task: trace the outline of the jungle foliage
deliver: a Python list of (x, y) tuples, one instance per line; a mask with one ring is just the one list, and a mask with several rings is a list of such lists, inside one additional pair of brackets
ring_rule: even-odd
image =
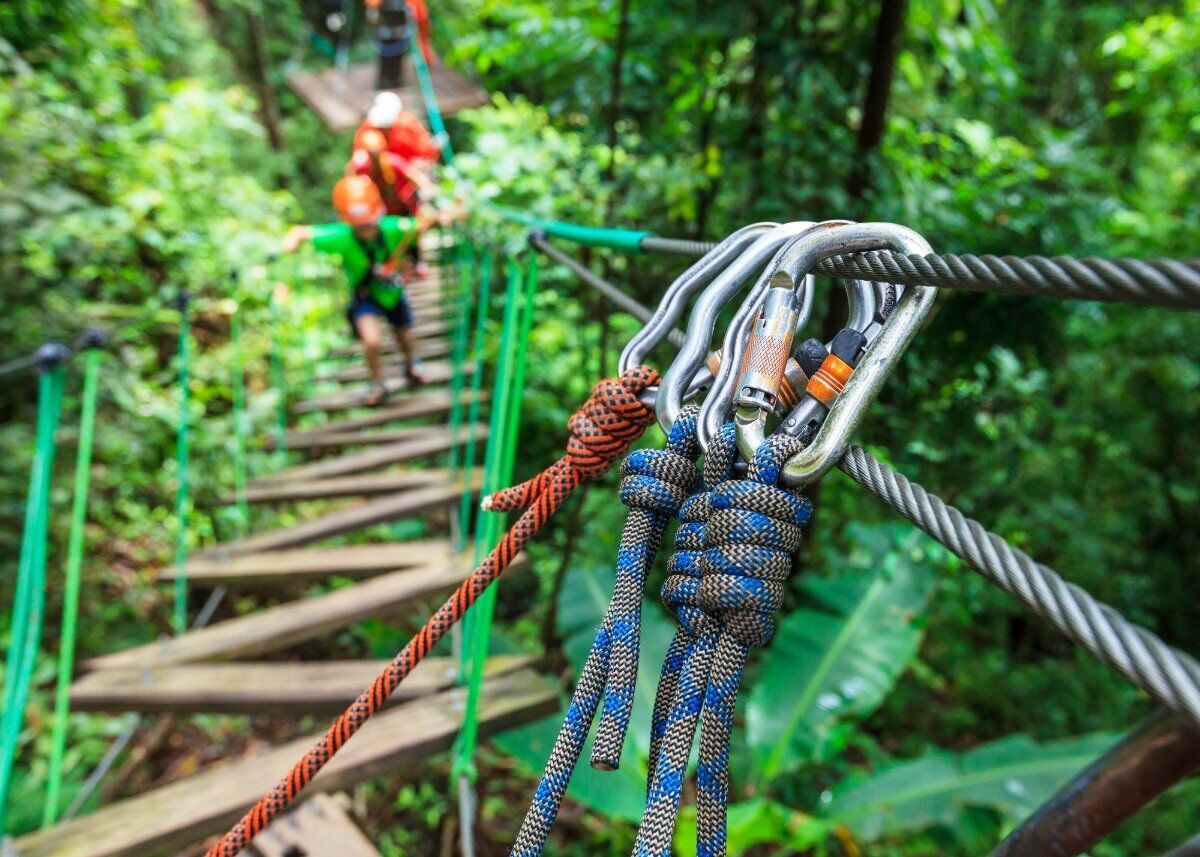
[[(1200, 3), (909, 0), (878, 146), (859, 132), (878, 107), (868, 96), (879, 4), (688, 0), (452, 0), (432, 5), (438, 50), (495, 94), (494, 103), (450, 123), (467, 194), (559, 219), (715, 239), (752, 220), (852, 218), (901, 221), (945, 252), (1191, 257), (1200, 241)], [(99, 418), (80, 646), (84, 656), (147, 641), (168, 628), (169, 596), (152, 578), (173, 549), (174, 297), (182, 288), (196, 295), (194, 543), (230, 538), (240, 523), (213, 502), (233, 484), (230, 298), (245, 312), (251, 426), (268, 437), (280, 396), (302, 398), (321, 355), (343, 336), (338, 279), (317, 256), (265, 265), (287, 223), (330, 218), (327, 189), (339, 172), (349, 140), (325, 131), (282, 84), (294, 64), (326, 62), (307, 48), (301, 4), (236, 0), (20, 0), (0, 6), (0, 331), (6, 358), (98, 322), (116, 333)], [(1152, 709), (1142, 696), (835, 473), (822, 484), (808, 541), (772, 646), (755, 656), (745, 682), (734, 754), (730, 845), (735, 854), (984, 854), (1034, 805)], [(1200, 317), (1162, 310), (946, 294), (870, 416), (863, 439), (877, 454), (1185, 651), (1200, 651), (1197, 502), (1200, 498)], [(569, 687), (605, 605), (621, 520), (612, 477), (584, 491), (530, 552), (534, 571), (502, 584), (498, 645), (545, 653)], [(564, 422), (636, 327), (563, 272), (549, 268), (538, 297), (517, 475), (523, 479), (559, 453)], [(641, 806), (649, 703), (660, 657), (675, 624), (656, 601), (661, 567), (647, 589), (644, 663), (626, 763), (616, 775), (579, 769), (552, 853), (607, 853), (628, 847)], [(498, 851), (512, 839), (558, 718), (504, 735), (484, 752), (481, 835)], [(435, 853), (454, 812), (440, 761), (421, 783), (396, 779), (367, 788), (375, 836), (389, 854)], [(6, 623), (32, 434), (32, 378), (0, 386), (1, 623)], [(247, 745), (252, 731), (280, 737), (314, 725), (199, 717), (111, 790), (120, 795)], [(66, 514), (51, 518), (51, 591), (45, 649), (21, 755), (15, 822), (29, 828), (39, 820)], [(1107, 857), (1158, 853), (1195, 833), (1200, 788), (1183, 784), (1092, 852)], [(580, 254), (645, 303), (654, 303), (681, 260)], [(412, 629), (416, 614), (399, 623), (370, 622), (315, 647), (322, 656), (389, 656)], [(78, 714), (73, 719), (68, 798), (122, 723)], [(523, 253), (523, 235), (476, 207), (472, 236)], [(273, 340), (285, 362), (286, 390), (272, 389), (267, 358)], [(290, 287), (277, 325), (268, 304), (275, 280)], [(253, 518), (271, 526), (308, 513), (316, 504)], [(56, 512), (70, 504), (65, 464), (53, 498)], [(71, 449), (73, 402), (68, 398), (62, 448)], [(686, 817), (676, 840), (681, 854), (693, 847)], [(242, 595), (222, 610), (248, 609), (263, 599)], [(272, 453), (255, 447), (252, 470), (269, 467)]]

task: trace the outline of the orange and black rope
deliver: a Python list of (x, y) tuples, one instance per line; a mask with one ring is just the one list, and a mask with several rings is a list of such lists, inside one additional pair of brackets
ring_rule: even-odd
[(639, 395), (659, 380), (655, 370), (640, 365), (597, 384), (590, 398), (568, 421), (571, 432), (566, 454), (536, 477), (520, 485), (499, 492), (486, 500), (485, 507), (499, 512), (526, 509), (497, 546), (423, 626), (377, 678), (330, 727), (328, 731), (284, 777), (245, 816), (208, 851), (206, 857), (236, 857), (263, 828), (288, 807), (318, 772), (382, 705), (404, 679), (504, 570), (584, 479), (602, 476), (654, 419), (653, 410), (640, 400)]

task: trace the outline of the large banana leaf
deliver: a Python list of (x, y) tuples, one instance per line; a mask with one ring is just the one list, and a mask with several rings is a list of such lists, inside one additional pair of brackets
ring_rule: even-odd
[[(615, 772), (599, 772), (588, 765), (590, 746), (586, 747), (574, 773), (568, 793), (571, 798), (606, 815), (635, 822), (640, 820), (644, 805), (650, 722), (659, 669), (675, 627), (657, 604), (647, 602), (643, 605), (642, 642), (638, 682), (632, 715), (620, 768)], [(581, 668), (611, 596), (613, 572), (608, 567), (571, 568), (566, 578), (559, 603), (559, 629), (565, 636), (565, 648), (576, 669)], [(559, 714), (497, 736), (495, 744), (519, 761), (529, 774), (540, 775), (561, 724), (566, 700)]]
[(775, 639), (763, 655), (760, 671), (747, 700), (747, 740), (756, 781), (760, 786), (812, 760), (823, 757), (838, 723), (867, 716), (879, 705), (918, 650), (922, 634), (920, 615), (936, 583), (935, 565), (942, 563), (944, 554), (916, 531), (888, 526), (854, 526), (850, 534), (858, 548), (848, 560), (849, 569), (830, 577), (807, 576), (800, 582), (811, 607), (795, 610), (781, 620)]
[(951, 824), (966, 805), (990, 807), (1017, 821), (1025, 816), (1052, 795), (1066, 781), (1111, 746), (1120, 736), (1099, 733), (1067, 740), (1040, 744), (1025, 735), (1013, 735), (959, 754), (935, 750), (915, 759), (895, 764), (864, 779), (843, 783), (822, 796), (821, 814), (831, 822), (847, 824), (860, 838), (870, 840), (886, 834), (918, 830), (939, 824)]

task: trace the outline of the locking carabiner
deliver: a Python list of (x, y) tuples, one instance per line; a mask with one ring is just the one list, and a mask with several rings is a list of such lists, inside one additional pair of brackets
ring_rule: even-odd
[[(688, 324), (684, 341), (671, 365), (663, 376), (656, 402), (656, 414), (661, 427), (668, 431), (678, 417), (692, 380), (702, 370), (709, 355), (712, 336), (721, 309), (743, 286), (745, 282), (759, 271), (790, 241), (814, 226), (811, 222), (802, 221), (777, 226), (760, 235), (713, 280), (695, 302)], [(730, 361), (727, 356), (722, 362), (722, 367)]]
[[(852, 301), (851, 322), (831, 344), (830, 351), (811, 372), (803, 399), (782, 422), (781, 429), (792, 436), (813, 436), (809, 444), (786, 463), (782, 477), (787, 484), (801, 486), (817, 480), (845, 453), (850, 436), (862, 420), (866, 405), (873, 400), (932, 306), (937, 290), (929, 287), (908, 287), (882, 323), (877, 297), (892, 294), (861, 282), (852, 288), (863, 302)], [(780, 256), (777, 268), (770, 272), (769, 288), (781, 294), (766, 296), (773, 313), (784, 316), (806, 286), (806, 277), (819, 260), (840, 254), (886, 249), (904, 253), (931, 253), (928, 243), (914, 231), (895, 224), (877, 223), (849, 224), (825, 224), (794, 239)], [(767, 420), (774, 407), (771, 388), (778, 383), (775, 376), (765, 377), (777, 363), (780, 348), (790, 350), (791, 340), (780, 341), (777, 334), (787, 326), (766, 318), (750, 332), (742, 377), (735, 389), (728, 389), (719, 376), (709, 397), (714, 408), (736, 398), (735, 418), (740, 452), (749, 460), (767, 435)], [(751, 297), (742, 314), (745, 319), (757, 313), (757, 302)], [(732, 357), (724, 362), (727, 367), (737, 365)]]

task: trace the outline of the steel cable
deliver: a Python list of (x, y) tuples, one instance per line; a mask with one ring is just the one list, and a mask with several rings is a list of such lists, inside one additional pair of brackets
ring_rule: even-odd
[[(1041, 296), (1065, 299), (1119, 302), (1178, 308), (1200, 309), (1200, 259), (1181, 260), (1120, 258), (1116, 259), (1030, 256), (1026, 257), (964, 254), (907, 255), (890, 251), (873, 251), (832, 257), (817, 264), (815, 271), (829, 276), (1016, 296)], [(717, 246), (710, 242), (694, 242), (648, 236), (642, 240), (642, 248), (700, 256)]]
[(1070, 299), (1124, 302), (1179, 308), (1200, 308), (1200, 261), (1113, 259), (1029, 256), (1025, 257), (982, 255), (907, 255), (885, 251), (874, 251), (830, 258), (817, 266), (818, 273), (908, 285), (920, 285), (1008, 295), (1041, 296)]
[(843, 471), (989, 579), (1124, 676), (1144, 692), (1200, 726), (1200, 662), (1165, 643), (1159, 636), (1121, 616), (1116, 610), (1060, 576), (970, 518), (856, 446), (851, 446), (838, 465)]

